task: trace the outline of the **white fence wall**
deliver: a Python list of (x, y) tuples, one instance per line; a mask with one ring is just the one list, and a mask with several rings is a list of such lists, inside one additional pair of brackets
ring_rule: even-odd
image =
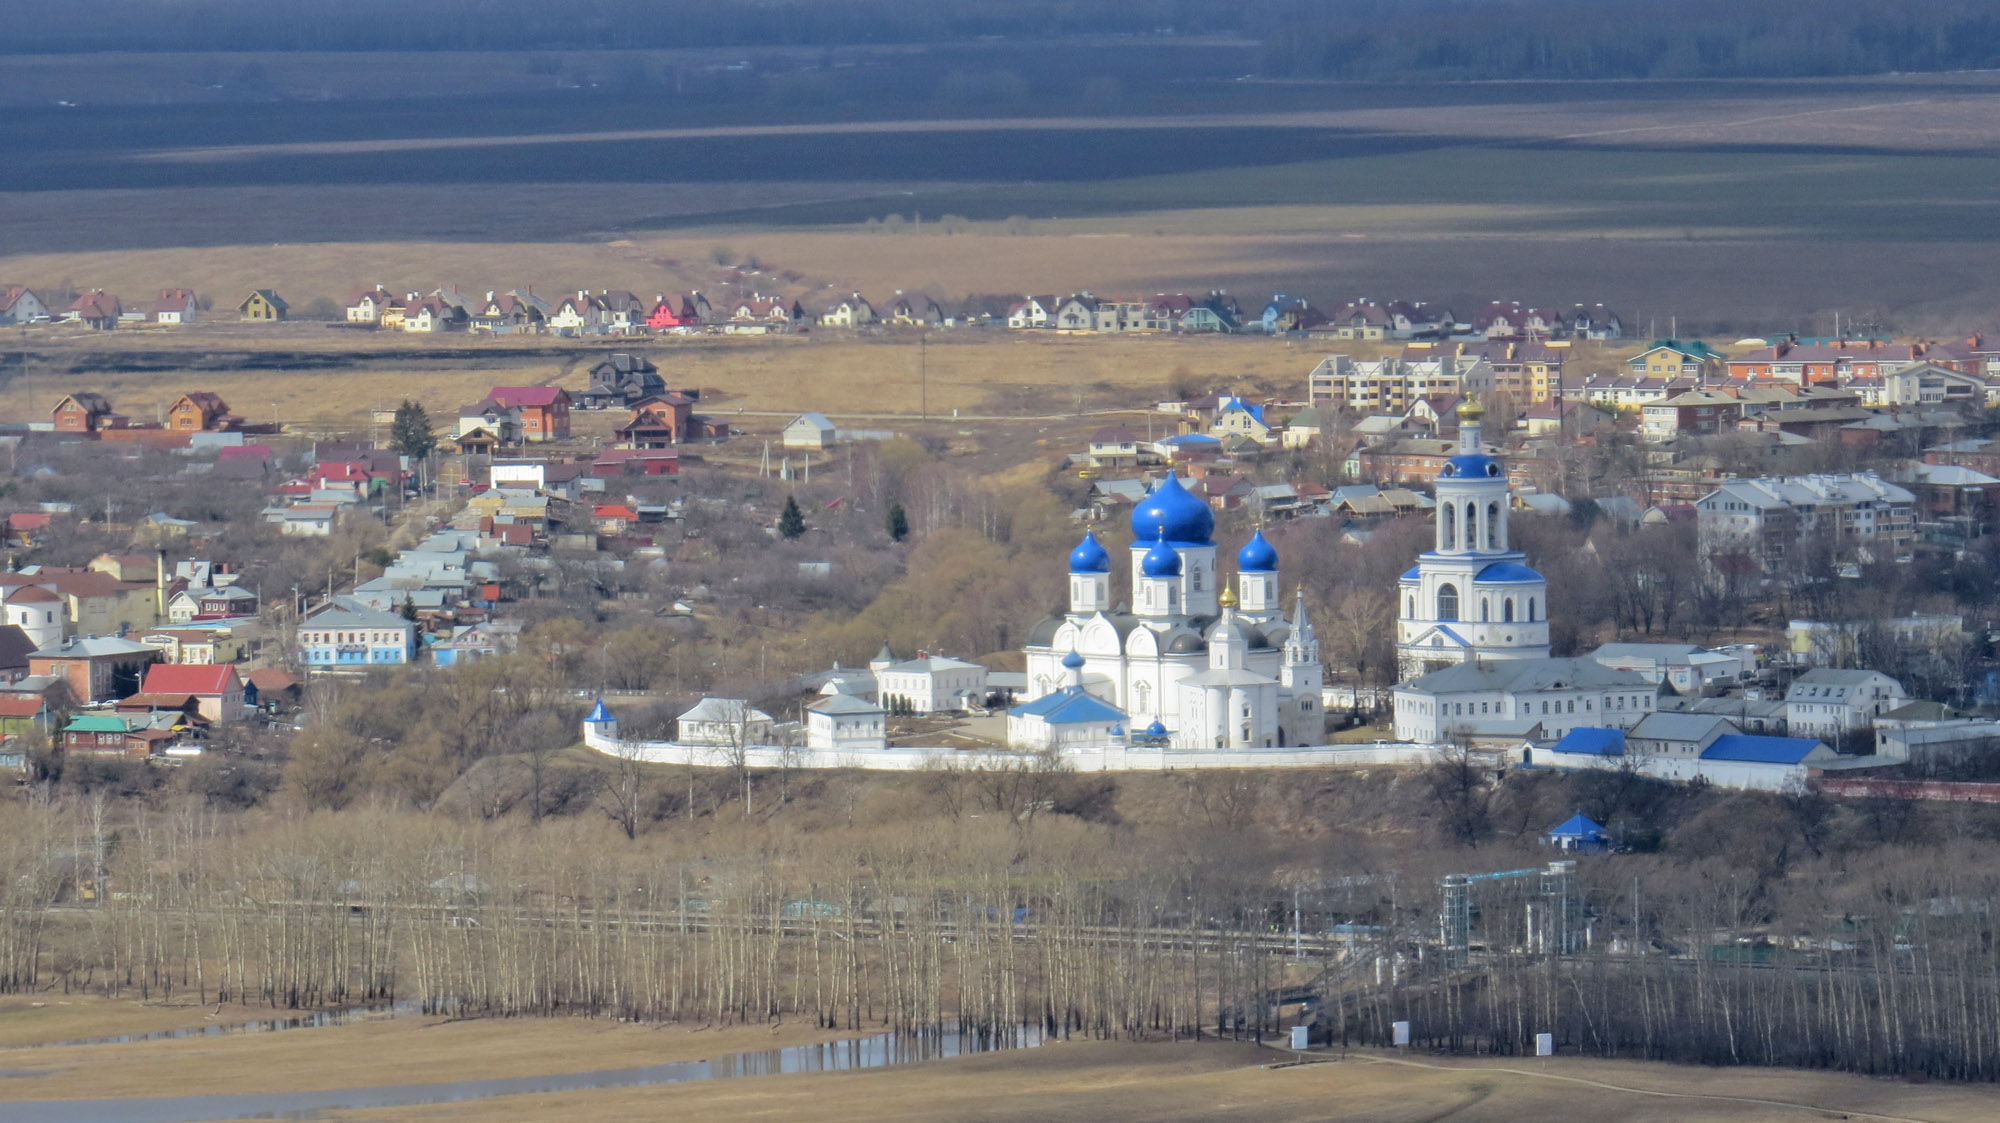
[[(1438, 760), (1436, 746), (1377, 742), (1369, 745), (1278, 749), (1198, 750), (1114, 747), (1066, 752), (1065, 761), (1077, 771), (1158, 771), (1187, 769), (1308, 768), (1366, 765), (1428, 765)], [(759, 745), (743, 749), (746, 764), (753, 768), (854, 768), (867, 770), (912, 771), (945, 764), (967, 768), (1016, 766), (1032, 755), (998, 750), (983, 752), (937, 747), (895, 747), (877, 750), (835, 750)], [(606, 755), (648, 763), (720, 767), (735, 764), (733, 749), (659, 741), (630, 741), (604, 736), (596, 724), (585, 723), (584, 742), (589, 747)]]

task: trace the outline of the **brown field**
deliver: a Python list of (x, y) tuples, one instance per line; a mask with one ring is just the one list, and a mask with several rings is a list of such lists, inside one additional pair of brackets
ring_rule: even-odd
[(0, 1049), (15, 1049), (51, 1043), (214, 1026), (230, 1026), (291, 1016), (262, 1006), (196, 1004), (191, 997), (164, 1002), (53, 993), (0, 995)]
[[(1496, 1123), (1525, 1119), (1789, 1121), (1822, 1118), (1959, 1123), (1991, 1119), (2000, 1108), (2000, 1092), (1984, 1086), (1916, 1085), (1835, 1074), (1763, 1069), (1725, 1069), (1580, 1059), (1395, 1057), (1371, 1050), (1278, 1069), (1291, 1055), (1251, 1044), (1075, 1042), (892, 1069), (534, 1095), (331, 1115), (342, 1119), (479, 1121), (654, 1118), (665, 1114), (737, 1119), (815, 1118), (1148, 1121), (1254, 1118), (1333, 1119), (1379, 1123)], [(322, 1029), (82, 1047), (25, 1048), (40, 1042), (273, 1016), (267, 1009), (162, 1007), (130, 1002), (49, 996), (0, 1000), (0, 1101), (325, 1089), (587, 1071), (698, 1059), (832, 1039), (843, 1035), (804, 1025), (710, 1029), (651, 1027), (583, 1019), (452, 1020), (418, 1017), (373, 1020)]]
[[(862, 422), (871, 417), (909, 420), (919, 415), (926, 399), (932, 419), (947, 424), (954, 409), (966, 416), (1045, 417), (1142, 406), (1167, 397), (1177, 370), (1199, 375), (1208, 383), (1296, 398), (1303, 395), (1305, 374), (1324, 354), (1323, 346), (1282, 340), (1163, 337), (1088, 338), (1016, 335), (995, 331), (934, 336), (924, 345), (913, 335), (863, 339), (811, 336), (639, 340), (620, 345), (569, 345), (545, 340), (529, 349), (496, 341), (356, 333), (293, 324), (281, 333), (133, 332), (66, 338), (37, 351), (22, 375), (0, 384), (0, 417), (44, 416), (61, 393), (87, 388), (108, 394), (120, 410), (144, 419), (188, 389), (207, 389), (221, 394), (241, 414), (259, 422), (275, 416), (304, 429), (364, 423), (370, 410), (413, 396), (442, 421), (495, 385), (552, 383), (582, 390), (589, 366), (608, 349), (639, 349), (659, 363), (670, 384), (702, 388), (705, 408), (715, 417), (746, 411), (736, 425), (749, 431), (777, 428), (798, 411), (811, 409)], [(287, 370), (270, 355), (339, 348), (356, 354), (334, 370)], [(186, 351), (188, 370), (117, 370), (140, 359), (174, 361)], [(578, 414), (579, 435), (609, 426), (609, 419)], [(478, 358), (430, 358), (433, 350), (474, 351)]]
[(1991, 1088), (1904, 1085), (1838, 1075), (1767, 1070), (1706, 1070), (1675, 1066), (1569, 1060), (1447, 1061), (1401, 1064), (1372, 1056), (1267, 1070), (1281, 1056), (1250, 1045), (1070, 1043), (1024, 1052), (977, 1056), (888, 1071), (787, 1076), (717, 1083), (541, 1095), (332, 1115), (350, 1119), (481, 1121), (695, 1117), (753, 1120), (829, 1119), (1042, 1121), (1069, 1120), (1105, 1123), (1254, 1119), (1339, 1120), (1348, 1123), (1517, 1123), (1522, 1120), (1617, 1120), (1623, 1123), (1676, 1123), (1693, 1120), (1784, 1123), (1814, 1119), (1955, 1123), (1992, 1119), (2000, 1098)]

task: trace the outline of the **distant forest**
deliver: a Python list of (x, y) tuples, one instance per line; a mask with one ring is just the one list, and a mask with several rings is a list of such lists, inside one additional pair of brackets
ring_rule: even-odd
[(1265, 77), (1336, 79), (1578, 79), (1824, 76), (2000, 67), (2000, 7), (1987, 0), (1285, 0), (1253, 7), (1184, 0), (963, 0), (920, 6), (897, 0), (680, 0), (644, 6), (625, 0), (435, 0), (417, 7), (395, 0), (100, 0), (93, 4), (27, 5), (9, 14), (0, 52), (169, 51), (559, 50), (851, 46), (1112, 36), (1234, 36), (1261, 43), (1258, 65)]

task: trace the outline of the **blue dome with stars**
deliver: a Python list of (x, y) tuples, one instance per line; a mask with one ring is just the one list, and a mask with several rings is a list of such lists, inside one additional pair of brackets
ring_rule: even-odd
[(1275, 572), (1278, 568), (1278, 557), (1274, 547), (1264, 538), (1260, 528), (1240, 551), (1237, 560), (1238, 572)]
[(1135, 539), (1142, 541), (1157, 534), (1174, 543), (1193, 546), (1210, 546), (1214, 525), (1213, 513), (1205, 502), (1185, 489), (1174, 474), (1170, 473), (1154, 490), (1137, 504), (1130, 519)]
[(1080, 574), (1091, 574), (1108, 573), (1110, 568), (1110, 558), (1107, 552), (1095, 538), (1094, 533), (1087, 531), (1081, 543), (1073, 549), (1069, 556), (1069, 572)]
[(1165, 578), (1180, 577), (1182, 570), (1180, 555), (1168, 543), (1166, 535), (1162, 532), (1152, 548), (1143, 556), (1141, 564), (1142, 576), (1150, 578)]

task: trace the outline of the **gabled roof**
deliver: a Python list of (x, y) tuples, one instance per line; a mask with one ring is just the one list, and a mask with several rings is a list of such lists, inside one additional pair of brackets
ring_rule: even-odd
[(203, 695), (221, 695), (241, 686), (233, 664), (166, 664), (162, 663), (149, 667), (141, 691), (150, 694)]
[(517, 407), (530, 406), (543, 407), (554, 406), (560, 397), (567, 397), (567, 391), (560, 387), (546, 386), (495, 386), (487, 398), (503, 407)]
[(859, 715), (863, 714), (878, 715), (885, 712), (882, 706), (864, 700), (852, 694), (839, 693), (828, 695), (807, 705), (808, 710), (831, 715), (840, 714)]

